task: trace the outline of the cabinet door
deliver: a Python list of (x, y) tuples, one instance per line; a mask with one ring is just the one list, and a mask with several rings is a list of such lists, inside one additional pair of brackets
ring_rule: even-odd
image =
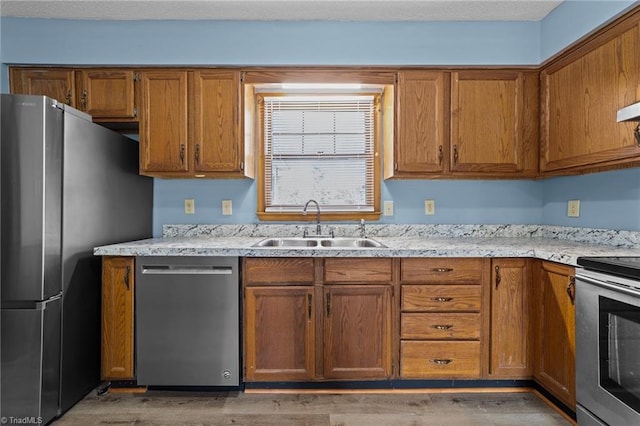
[(526, 155), (529, 160), (529, 165), (533, 172), (537, 172), (537, 87), (537, 74), (526, 75), (534, 87), (527, 99), (534, 111), (525, 108), (525, 73), (514, 71), (462, 71), (452, 73), (451, 134), (450, 164), (452, 172), (513, 173), (524, 171)]
[(314, 378), (315, 348), (315, 313), (313, 295), (313, 287), (302, 287), (289, 286), (285, 287), (245, 287), (245, 324), (244, 328), (245, 350), (245, 381), (281, 381), (308, 380)]
[(360, 286), (350, 285), (332, 285), (324, 287), (324, 377), (328, 379), (345, 379), (388, 378), (391, 374), (391, 286), (371, 285)]
[(446, 124), (445, 109), (445, 101), (448, 97), (446, 86), (447, 74), (443, 72), (429, 71), (407, 71), (398, 73), (398, 86), (396, 102), (396, 134), (394, 152), (394, 175), (400, 176), (406, 174), (443, 173), (446, 169), (445, 165), (448, 149), (448, 145), (445, 133)]
[(615, 37), (611, 37), (610, 31), (604, 34), (608, 41), (593, 49), (589, 43), (589, 52), (576, 58), (577, 54), (572, 55), (569, 59), (550, 66), (541, 73), (542, 90), (541, 151), (541, 171), (550, 171), (589, 166), (597, 166), (603, 163), (620, 162), (625, 159), (640, 157), (640, 147), (634, 139), (633, 130), (636, 123), (616, 123), (616, 114), (618, 109), (640, 100), (640, 24), (615, 26), (622, 31)]
[(141, 76), (142, 106), (140, 121), (140, 171), (144, 174), (185, 172), (189, 171), (189, 149), (187, 112), (188, 106), (188, 76), (187, 71), (173, 70), (159, 70), (157, 71), (142, 71)]
[(101, 376), (103, 380), (126, 380), (134, 378), (134, 271), (134, 257), (104, 257), (102, 275), (102, 345)]
[(135, 119), (137, 114), (135, 103), (134, 70), (100, 69), (78, 71), (79, 85), (78, 99), (80, 99), (80, 109), (91, 115), (95, 120), (106, 119), (115, 119), (121, 120)]
[(575, 410), (575, 314), (574, 297), (575, 291), (574, 268), (549, 262), (542, 262), (539, 282), (535, 284), (536, 297), (534, 303), (536, 315), (536, 334), (534, 376), (545, 388), (570, 408)]
[(491, 317), (490, 358), (489, 375), (493, 378), (530, 378), (532, 373), (530, 335), (530, 281), (528, 271), (528, 261), (524, 259), (492, 259), (491, 301)]
[(196, 172), (240, 172), (244, 166), (241, 162), (243, 145), (240, 140), (240, 85), (239, 71), (195, 71), (194, 76), (195, 96), (194, 119), (195, 123), (194, 138), (194, 152), (195, 164), (194, 168)]
[(75, 95), (76, 91), (74, 72), (72, 69), (63, 69), (47, 68), (43, 69), (21, 68), (12, 68), (10, 77), (11, 93), (18, 94), (44, 95), (50, 97), (73, 107), (77, 107)]

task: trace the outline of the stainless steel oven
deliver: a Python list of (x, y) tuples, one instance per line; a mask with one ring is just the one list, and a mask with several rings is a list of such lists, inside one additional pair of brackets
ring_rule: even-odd
[[(579, 425), (604, 425), (615, 426), (640, 425), (640, 258), (581, 258), (578, 263), (589, 269), (579, 270), (576, 275), (576, 364), (577, 418)], [(610, 262), (603, 265), (596, 262)]]

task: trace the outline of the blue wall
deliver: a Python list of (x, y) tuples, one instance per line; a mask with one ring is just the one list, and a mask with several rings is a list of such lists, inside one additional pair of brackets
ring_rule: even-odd
[[(570, 1), (562, 4), (541, 22), (354, 22), (126, 21), (82, 21), (4, 18), (0, 19), (0, 60), (2, 64), (0, 83), (3, 92), (8, 91), (7, 64), (184, 65), (535, 65), (625, 9), (633, 2), (625, 1)], [(381, 218), (381, 223), (470, 223), (567, 224), (577, 226), (640, 230), (639, 208), (640, 200), (638, 170), (623, 172), (604, 173), (572, 178), (558, 178), (545, 181), (387, 181), (382, 183), (382, 199), (395, 202), (395, 215)], [(156, 179), (154, 191), (154, 235), (160, 235), (164, 223), (256, 223), (256, 184), (249, 180), (170, 180)], [(562, 207), (569, 198), (581, 198), (582, 216), (569, 222)], [(582, 179), (597, 188), (624, 188), (612, 198), (606, 198), (582, 184)], [(196, 215), (183, 214), (183, 198), (195, 198)], [(424, 216), (424, 202), (427, 198), (436, 200), (436, 215)], [(233, 216), (221, 216), (222, 199), (233, 200)], [(600, 216), (603, 199), (609, 206), (608, 211), (619, 211), (614, 219)], [(571, 189), (576, 187), (585, 189), (575, 197)]]

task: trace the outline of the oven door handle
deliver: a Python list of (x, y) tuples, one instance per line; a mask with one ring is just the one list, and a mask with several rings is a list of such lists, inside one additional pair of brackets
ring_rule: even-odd
[(640, 297), (640, 291), (636, 291), (632, 289), (608, 282), (595, 279), (582, 275), (577, 275), (576, 278), (587, 283), (595, 285), (612, 291), (629, 295), (635, 297)]

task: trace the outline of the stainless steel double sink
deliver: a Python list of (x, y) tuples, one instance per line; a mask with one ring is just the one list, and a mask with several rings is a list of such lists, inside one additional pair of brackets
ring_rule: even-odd
[(341, 248), (387, 248), (385, 245), (371, 238), (347, 237), (324, 238), (304, 237), (276, 237), (272, 238), (267, 238), (253, 245), (253, 247), (288, 248)]

